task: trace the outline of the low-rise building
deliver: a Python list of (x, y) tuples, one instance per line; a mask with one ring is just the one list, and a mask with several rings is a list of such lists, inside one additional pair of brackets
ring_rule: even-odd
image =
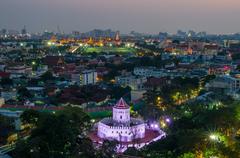
[(0, 107), (5, 104), (5, 102), (4, 98), (0, 98)]
[(85, 71), (77, 72), (73, 73), (71, 76), (71, 80), (74, 82), (79, 83), (77, 84), (83, 85), (96, 84), (97, 82), (97, 72), (94, 70), (83, 70)]
[(5, 90), (1, 91), (1, 97), (4, 98), (5, 102), (6, 101), (13, 99), (16, 99), (17, 97), (17, 92), (14, 88), (14, 90)]
[(0, 79), (5, 78), (9, 78), (10, 77), (10, 73), (2, 72), (0, 70)]
[(11, 74), (10, 77), (11, 78), (15, 78), (19, 77), (23, 75), (31, 75), (32, 73), (32, 67), (27, 66), (23, 65), (19, 65), (21, 66), (8, 66), (5, 71), (6, 71), (6, 72)]
[(133, 73), (134, 75), (148, 77), (153, 76), (153, 71), (157, 68), (153, 67), (135, 67)]
[[(4, 71), (6, 66), (4, 63), (0, 63), (0, 71)], [(1, 58), (2, 58), (2, 57), (1, 56)]]
[(46, 56), (43, 61), (45, 65), (46, 65), (50, 68), (53, 67), (60, 66), (64, 65), (64, 58), (61, 56)]
[(147, 78), (145, 77), (139, 77), (131, 75), (127, 75), (129, 76), (117, 76), (115, 79), (116, 83), (120, 85), (125, 87), (127, 86), (131, 87), (131, 89), (135, 91), (142, 90), (144, 89), (144, 84), (147, 80)]
[(240, 78), (226, 75), (222, 76), (217, 77), (211, 81), (207, 84), (206, 85), (206, 89), (209, 90), (214, 91), (219, 93), (232, 94), (239, 90), (240, 88)]

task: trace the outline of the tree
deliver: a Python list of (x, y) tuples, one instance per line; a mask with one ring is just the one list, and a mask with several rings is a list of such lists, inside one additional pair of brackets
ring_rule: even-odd
[(118, 143), (117, 141), (113, 141), (105, 140), (102, 145), (101, 149), (100, 150), (101, 156), (99, 157), (104, 158), (110, 158), (114, 157), (114, 153), (116, 152), (116, 146)]
[(122, 88), (124, 87), (112, 85), (111, 90), (112, 97), (116, 99), (120, 99), (122, 97), (131, 99), (130, 98), (130, 96), (131, 88), (127, 86), (128, 87)]
[(150, 118), (154, 119), (158, 119), (160, 115), (164, 114), (163, 113), (166, 109), (168, 101), (164, 96), (165, 94), (164, 95), (163, 91), (159, 90), (154, 87), (153, 89), (148, 89), (143, 95), (143, 97), (145, 104), (144, 108), (139, 111), (142, 113), (144, 117), (148, 119)]
[(13, 85), (13, 80), (9, 78), (2, 78), (0, 83), (1, 83), (2, 86), (9, 86)]
[(35, 110), (29, 109), (31, 110), (27, 110), (22, 113), (20, 117), (22, 122), (25, 123), (36, 125), (37, 125), (37, 123), (39, 120), (40, 116), (40, 112), (39, 112)]
[(130, 147), (123, 153), (126, 155), (136, 156), (140, 156), (141, 152), (134, 147)]
[(13, 122), (14, 121), (10, 119), (10, 118), (0, 115), (0, 145), (1, 143), (5, 144), (6, 142), (7, 137), (8, 137), (10, 132), (14, 130)]
[[(83, 112), (80, 108), (74, 107), (75, 108), (68, 107), (62, 111), (56, 112), (55, 114), (49, 113), (41, 114), (37, 122), (36, 127), (32, 130), (31, 135), (27, 140), (17, 143), (16, 148), (14, 152), (14, 157), (21, 157), (23, 154), (25, 158), (32, 157), (50, 157), (54, 158), (69, 157), (75, 155), (77, 150), (80, 150), (75, 148), (79, 147), (79, 138), (81, 139), (86, 137), (90, 119), (87, 114)], [(29, 111), (22, 116), (26, 121), (30, 122), (34, 122), (37, 114), (32, 111)], [(86, 150), (82, 148), (82, 152), (86, 152)]]
[(18, 96), (19, 100), (23, 100), (28, 99), (33, 97), (29, 90), (27, 88), (23, 87), (22, 87), (18, 90), (17, 94), (18, 92)]
[(103, 80), (105, 81), (109, 81), (113, 79), (117, 76), (121, 74), (115, 69), (113, 67), (109, 72), (109, 73), (103, 76)]
[(88, 158), (92, 157), (96, 157), (97, 153), (96, 153), (91, 140), (87, 138), (78, 138), (77, 141), (76, 147), (73, 151), (73, 156), (75, 157)]
[(203, 80), (203, 85), (204, 85), (210, 81), (216, 78), (216, 76), (214, 75), (207, 75)]
[(44, 81), (53, 80), (54, 79), (53, 74), (49, 71), (45, 72), (41, 77), (41, 80)]
[(196, 155), (190, 152), (187, 153), (185, 153), (179, 156), (178, 158), (197, 158), (194, 156)]

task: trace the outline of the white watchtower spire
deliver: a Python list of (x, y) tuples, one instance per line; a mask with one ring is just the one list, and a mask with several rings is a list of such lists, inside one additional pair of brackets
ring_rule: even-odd
[(123, 98), (121, 98), (113, 108), (113, 120), (120, 123), (126, 123), (130, 121), (130, 109), (129, 105), (125, 102)]

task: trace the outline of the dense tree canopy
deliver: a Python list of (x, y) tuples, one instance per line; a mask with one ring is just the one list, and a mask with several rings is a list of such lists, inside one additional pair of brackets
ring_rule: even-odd
[(9, 78), (2, 78), (0, 82), (0, 84), (4, 87), (5, 87), (13, 85), (13, 80)]
[[(32, 129), (31, 136), (27, 140), (23, 140), (17, 143), (16, 149), (14, 152), (15, 157), (32, 157), (34, 154), (38, 157), (57, 157), (55, 158), (71, 156), (75, 152), (78, 142), (77, 140), (84, 137), (88, 128), (90, 117), (79, 108), (68, 107), (62, 111), (53, 114), (47, 113), (42, 113), (31, 111), (27, 111), (22, 114), (22, 119), (29, 123), (36, 123), (36, 128)], [(85, 152), (84, 150), (81, 152)]]
[(21, 87), (20, 89), (19, 87), (17, 94), (18, 92), (18, 98), (19, 100), (23, 100), (30, 99), (32, 96), (33, 98), (33, 96), (27, 88), (23, 87)]
[(7, 117), (0, 115), (0, 144), (5, 144), (6, 142), (6, 140), (9, 135), (9, 133), (13, 132), (14, 128), (13, 124), (13, 120)]

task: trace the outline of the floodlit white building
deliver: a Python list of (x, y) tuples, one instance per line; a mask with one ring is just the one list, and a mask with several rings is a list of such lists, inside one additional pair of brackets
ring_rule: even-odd
[(98, 123), (98, 136), (101, 138), (110, 138), (115, 139), (121, 142), (128, 142), (138, 138), (144, 138), (145, 134), (145, 125), (143, 121), (144, 120), (130, 118), (130, 108), (122, 98), (118, 101), (118, 102), (113, 108), (113, 117), (111, 118), (106, 118), (102, 120)]
[(150, 143), (158, 140), (166, 136), (165, 132), (164, 132), (160, 129), (158, 124), (154, 123), (152, 123), (148, 125), (141, 119), (133, 118), (130, 117), (130, 108), (128, 104), (121, 98), (113, 108), (113, 113), (111, 118), (105, 118), (100, 121), (96, 124), (97, 126), (97, 130), (95, 130), (89, 134), (90, 139), (95, 143), (102, 144), (104, 140), (117, 140), (119, 143), (116, 147), (117, 152), (124, 152), (128, 147), (132, 147), (141, 148)]

